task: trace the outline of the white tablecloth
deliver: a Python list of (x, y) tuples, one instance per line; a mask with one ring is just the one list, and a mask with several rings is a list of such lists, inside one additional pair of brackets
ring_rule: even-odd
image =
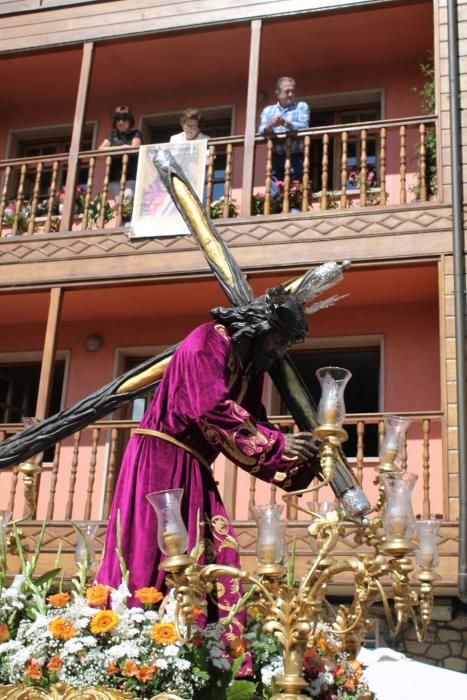
[(449, 670), (412, 660), (399, 653), (387, 648), (380, 648), (375, 650), (361, 649), (357, 659), (367, 667), (364, 672), (364, 677), (372, 691), (376, 693), (378, 700), (467, 700), (467, 674)]

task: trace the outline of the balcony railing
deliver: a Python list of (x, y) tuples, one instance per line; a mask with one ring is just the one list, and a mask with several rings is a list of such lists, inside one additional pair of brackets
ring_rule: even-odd
[[(209, 139), (204, 201), (213, 218), (231, 218), (239, 214), (265, 215), (315, 212), (353, 207), (405, 205), (418, 201), (424, 202), (436, 196), (435, 117), (418, 116), (410, 118), (358, 123), (302, 130), (295, 136), (280, 135), (272, 139), (257, 135), (255, 141), (255, 172), (252, 184), (243, 181), (244, 139), (243, 135)], [(0, 234), (5, 236), (73, 230), (82, 231), (107, 228), (119, 228), (131, 220), (132, 204), (131, 198), (126, 197), (128, 164), (131, 156), (137, 153), (137, 148), (110, 149), (79, 152), (77, 168), (77, 181), (80, 186), (76, 192), (64, 192), (65, 173), (70, 166), (67, 154), (0, 161), (1, 192), (0, 201)], [(280, 183), (274, 182), (272, 166), (274, 150), (279, 142), (285, 151), (284, 178)], [(303, 177), (294, 181), (291, 169), (291, 153), (298, 148), (303, 156)], [(116, 196), (111, 194), (110, 180), (112, 165), (117, 158), (120, 170)], [(240, 211), (239, 202), (245, 185), (249, 190), (249, 211)], [(62, 222), (62, 211), (70, 211), (70, 221)]]
[[(73, 437), (56, 444), (52, 454), (47, 455), (37, 482), (35, 518), (49, 521), (80, 520), (107, 520), (119, 467), (124, 447), (136, 423), (132, 421), (100, 421), (75, 433)], [(424, 518), (443, 515), (442, 413), (436, 412), (402, 414), (412, 419), (401, 466), (419, 475), (414, 497), (414, 511)], [(280, 500), (280, 489), (273, 485), (264, 484), (221, 457), (214, 465), (214, 474), (219, 483), (224, 501), (234, 520), (248, 520), (251, 506), (259, 502), (275, 502)], [(374, 483), (374, 467), (377, 462), (377, 446), (368, 436), (371, 431), (377, 431), (377, 444), (384, 437), (384, 416), (380, 414), (350, 415), (345, 423), (348, 429), (354, 428), (356, 451), (350, 459), (358, 479), (373, 503), (377, 495)], [(26, 513), (22, 480), (18, 467), (0, 471), (0, 509), (13, 511), (17, 519)], [(19, 424), (2, 424), (0, 428), (0, 442), (23, 428)], [(296, 430), (293, 421), (288, 417), (277, 417), (270, 420), (284, 431)], [(290, 521), (300, 517), (292, 506), (287, 514)], [(330, 498), (333, 494), (323, 494), (322, 498)]]

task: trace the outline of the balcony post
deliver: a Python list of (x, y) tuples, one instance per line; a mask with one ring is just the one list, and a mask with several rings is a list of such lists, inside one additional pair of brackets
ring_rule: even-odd
[[(43, 420), (46, 416), (49, 407), (53, 377), (53, 373), (57, 340), (57, 332), (61, 309), (63, 292), (61, 288), (56, 287), (51, 289), (47, 323), (42, 357), (41, 368), (35, 414), (36, 420)], [(24, 482), (25, 500), (23, 517), (32, 518), (36, 517), (37, 500), (39, 492), (41, 469), (41, 456), (35, 456), (20, 465), (19, 470), (22, 474)]]
[(242, 185), (242, 193), (240, 211), (241, 216), (249, 216), (251, 212), (251, 199), (253, 184), (254, 163), (255, 155), (256, 111), (258, 87), (259, 66), (261, 42), (262, 20), (256, 19), (251, 22), (251, 32), (249, 66), (245, 130), (244, 153)]
[(59, 287), (55, 287), (50, 290), (50, 298), (48, 316), (43, 350), (38, 392), (35, 415), (37, 419), (42, 420), (46, 417), (49, 407), (54, 363), (56, 350), (58, 325), (60, 320), (61, 308), (63, 297), (63, 290)]
[(75, 195), (77, 176), (80, 144), (84, 125), (86, 107), (88, 96), (94, 50), (94, 46), (93, 42), (86, 42), (83, 46), (83, 51), (80, 76), (75, 111), (72, 135), (69, 154), (67, 175), (65, 187), (66, 187), (65, 197), (61, 220), (60, 232), (65, 232), (71, 230), (75, 204)]

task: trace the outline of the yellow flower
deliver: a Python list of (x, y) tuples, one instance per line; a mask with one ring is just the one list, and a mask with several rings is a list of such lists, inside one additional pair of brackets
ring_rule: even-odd
[(51, 606), (58, 608), (65, 607), (71, 599), (70, 594), (66, 593), (58, 593), (48, 597), (47, 600)]
[(163, 594), (154, 587), (144, 587), (146, 588), (141, 588), (135, 591), (134, 596), (144, 605), (156, 604), (162, 600)]
[(113, 629), (118, 625), (119, 621), (119, 617), (113, 611), (109, 610), (103, 610), (94, 615), (91, 619), (90, 625), (90, 629), (93, 634), (103, 634)]
[(101, 584), (95, 584), (86, 590), (86, 599), (90, 606), (97, 607), (106, 605), (109, 595), (111, 588), (108, 586)]
[(175, 628), (174, 623), (157, 623), (152, 626), (150, 634), (152, 641), (153, 639), (156, 643), (166, 645), (174, 643), (178, 638)]
[(61, 639), (66, 641), (76, 636), (76, 630), (74, 626), (69, 622), (60, 617), (59, 617), (52, 620), (49, 624), (49, 629), (52, 635), (56, 639)]

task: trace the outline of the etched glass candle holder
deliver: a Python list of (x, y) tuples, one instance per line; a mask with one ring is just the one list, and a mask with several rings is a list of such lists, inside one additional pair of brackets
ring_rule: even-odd
[(99, 525), (95, 523), (86, 521), (87, 522), (78, 522), (77, 524), (79, 528), (77, 536), (77, 541), (75, 549), (75, 560), (76, 564), (84, 564), (87, 558), (87, 565), (88, 569), (92, 569), (96, 562), (95, 538), (97, 534)]
[(380, 463), (384, 470), (389, 471), (391, 467), (396, 467), (400, 459), (405, 442), (407, 430), (412, 420), (397, 416), (390, 415), (384, 417), (385, 429), (385, 435), (379, 453)]
[(438, 533), (440, 526), (440, 521), (434, 520), (421, 520), (416, 523), (416, 538), (418, 545), (416, 552), (416, 562), (418, 567), (422, 570), (426, 570), (430, 571), (438, 567), (439, 561)]
[(384, 530), (388, 542), (403, 542), (407, 543), (413, 536), (415, 532), (415, 519), (412, 508), (411, 499), (414, 486), (417, 479), (417, 475), (412, 473), (403, 472), (400, 476), (396, 477), (393, 475), (383, 475), (381, 478), (383, 484), (386, 500), (386, 504), (383, 519)]
[(321, 398), (318, 407), (318, 419), (321, 426), (335, 426), (342, 427), (346, 412), (344, 400), (344, 391), (347, 384), (352, 375), (348, 370), (337, 367), (324, 367), (317, 370), (316, 374), (321, 386)]
[(185, 554), (188, 544), (188, 537), (187, 530), (182, 518), (180, 509), (181, 499), (183, 495), (183, 489), (174, 489), (165, 491), (155, 492), (146, 495), (146, 497), (156, 511), (158, 524), (157, 531), (158, 544), (161, 551), (168, 556), (175, 556)]
[(268, 505), (254, 506), (252, 509), (258, 527), (257, 548), (257, 556), (260, 566), (271, 565), (279, 565), (283, 562), (285, 554), (285, 534), (286, 522), (280, 520), (284, 506), (273, 504)]

